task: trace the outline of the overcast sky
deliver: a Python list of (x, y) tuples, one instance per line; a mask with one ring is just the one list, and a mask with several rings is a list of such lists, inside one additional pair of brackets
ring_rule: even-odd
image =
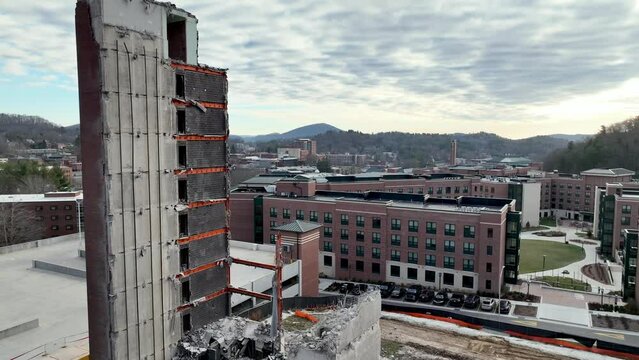
[[(199, 17), (200, 62), (229, 69), (229, 114), (232, 134), (255, 134), (286, 131), (299, 126), (319, 122), (366, 132), (392, 131), (425, 132), (494, 132), (512, 139), (551, 133), (594, 133), (602, 125), (617, 122), (639, 114), (639, 1), (468, 1), (249, 1), (175, 0), (177, 4)], [(35, 114), (67, 126), (78, 122), (74, 21), (75, 0), (0, 0), (0, 112)]]

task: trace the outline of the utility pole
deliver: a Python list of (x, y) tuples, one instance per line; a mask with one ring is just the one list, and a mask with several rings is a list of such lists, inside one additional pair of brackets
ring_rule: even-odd
[(543, 255), (542, 271), (542, 278), (543, 280), (545, 270), (546, 256), (547, 255)]

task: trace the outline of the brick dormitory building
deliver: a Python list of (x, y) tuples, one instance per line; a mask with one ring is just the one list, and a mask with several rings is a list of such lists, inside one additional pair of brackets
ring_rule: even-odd
[(276, 190), (273, 194), (262, 191), (263, 187), (238, 188), (231, 195), (231, 226), (233, 239), (251, 242), (273, 242), (279, 227), (298, 220), (319, 224), (319, 272), (334, 278), (421, 284), (473, 292), (497, 293), (500, 282), (516, 282), (518, 274), (519, 252), (520, 212), (516, 211), (516, 201), (502, 198), (482, 198), (462, 196), (455, 199), (439, 199), (423, 194), (395, 193), (375, 191), (343, 191), (317, 190), (317, 179), (302, 177), (281, 179), (275, 182)]

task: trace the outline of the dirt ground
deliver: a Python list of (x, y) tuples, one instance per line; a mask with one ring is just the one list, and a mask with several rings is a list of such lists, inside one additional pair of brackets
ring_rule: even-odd
[(515, 308), (513, 314), (516, 315), (521, 316), (536, 317), (538, 308), (535, 306), (521, 305), (517, 304), (519, 305), (515, 305)]
[(545, 359), (556, 360), (573, 358), (548, 353), (535, 349), (511, 344), (499, 337), (476, 337), (459, 334), (447, 331), (422, 327), (393, 320), (381, 319), (380, 324), (382, 332), (382, 355), (388, 359), (417, 360), (445, 360), (489, 360), (510, 359), (533, 360)]
[(620, 317), (601, 315), (596, 315), (592, 314), (592, 321), (593, 327), (607, 328), (612, 329), (631, 331), (639, 331), (639, 321), (631, 319), (624, 317)]
[(599, 263), (595, 264), (591, 264), (583, 266), (581, 270), (584, 275), (597, 281), (603, 283), (607, 285), (611, 285), (611, 282), (607, 268), (602, 264)]

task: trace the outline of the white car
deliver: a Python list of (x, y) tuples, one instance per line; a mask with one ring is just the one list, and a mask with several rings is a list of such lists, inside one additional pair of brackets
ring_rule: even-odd
[(496, 303), (495, 299), (489, 298), (483, 298), (481, 301), (481, 310), (484, 311), (493, 311), (495, 307)]

